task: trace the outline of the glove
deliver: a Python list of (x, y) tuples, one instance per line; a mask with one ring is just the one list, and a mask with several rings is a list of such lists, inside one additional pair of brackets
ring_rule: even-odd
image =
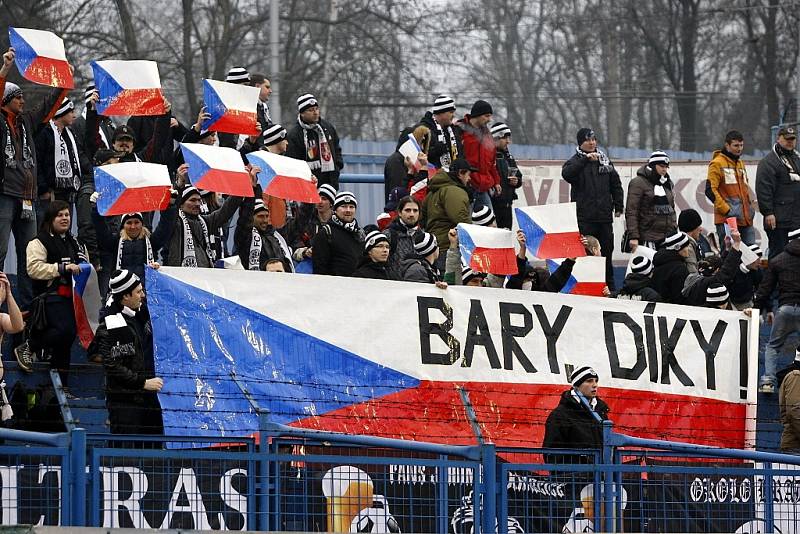
[(95, 191), (90, 195), (89, 199), (91, 203), (96, 203), (101, 194)]

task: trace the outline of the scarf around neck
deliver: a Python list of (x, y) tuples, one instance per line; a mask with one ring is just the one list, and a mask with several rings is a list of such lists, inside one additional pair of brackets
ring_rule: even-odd
[[(178, 214), (181, 220), (183, 229), (183, 252), (181, 264), (182, 267), (197, 267), (196, 249), (193, 238), (190, 225), (187, 216), (183, 211), (179, 209)], [(210, 244), (208, 229), (206, 222), (202, 217), (197, 217), (201, 227), (206, 246)], [(216, 255), (214, 249), (208, 246), (209, 250), (205, 251), (209, 259), (210, 264), (213, 265), (216, 260)]]
[[(599, 155), (599, 173), (609, 173), (613, 170), (613, 166), (610, 161), (610, 160), (606, 154), (598, 149), (594, 152)], [(588, 157), (589, 153), (585, 152), (578, 147), (577, 146), (576, 152), (584, 157)]]
[[(264, 239), (254, 225), (251, 232), (251, 242), (248, 257), (248, 270), (261, 270), (260, 259)], [(271, 235), (278, 243), (281, 249), (282, 255), (289, 267), (289, 272), (294, 272), (294, 266), (291, 257), (291, 251), (282, 235), (278, 232), (273, 231)]]
[[(303, 137), (306, 150), (306, 158), (311, 170), (319, 170), (323, 172), (330, 172), (335, 170), (335, 167), (328, 139), (326, 134), (320, 123), (310, 124), (304, 123), (298, 114), (298, 122), (303, 132)], [(314, 147), (309, 145), (308, 131), (316, 131), (318, 139), (318, 145), (315, 153)]]
[(349, 232), (354, 233), (358, 233), (359, 229), (357, 220), (355, 218), (352, 222), (346, 223), (342, 221), (337, 217), (335, 213), (331, 217), (330, 222), (340, 227)]
[[(123, 248), (125, 241), (135, 241), (130, 239), (126, 239), (122, 237), (122, 232), (120, 232), (120, 237), (118, 243), (117, 255), (116, 262), (116, 269), (122, 269), (122, 264)], [(147, 236), (142, 236), (145, 242), (146, 256), (146, 260), (148, 265), (154, 262), (154, 255), (152, 246), (150, 240)]]
[[(800, 159), (800, 154), (795, 150), (790, 151), (785, 149), (776, 143), (773, 147), (773, 151), (779, 159), (784, 165), (788, 169), (791, 181), (800, 181), (800, 169), (795, 168), (794, 162)], [(794, 159), (790, 158), (794, 155)]]
[(440, 159), (441, 167), (449, 168), (450, 164), (458, 157), (458, 148), (455, 133), (453, 130), (452, 125), (446, 126), (446, 136), (445, 134), (445, 130), (434, 118), (433, 122), (437, 131), (437, 139), (440, 143), (444, 144), (449, 141), (449, 150), (443, 153)]
[(77, 156), (78, 153), (76, 141), (70, 129), (65, 126), (61, 131), (52, 119), (49, 123), (54, 137), (54, 160), (55, 186), (57, 189), (77, 191), (80, 187), (80, 178), (82, 173), (79, 160)]

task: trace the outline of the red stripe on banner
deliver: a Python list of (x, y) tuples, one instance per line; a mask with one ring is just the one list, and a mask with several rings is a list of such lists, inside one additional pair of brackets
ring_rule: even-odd
[[(491, 383), (480, 382), (459, 384), (427, 381), (414, 388), (296, 422), (292, 426), (322, 430), (450, 444), (475, 444), (475, 436), (456, 386), (462, 386), (467, 394), (484, 439), (499, 446), (540, 447), (543, 443), (546, 418), (556, 406), (567, 386), (552, 385)], [(648, 439), (662, 439), (722, 447), (745, 448), (746, 405), (697, 397), (600, 387), (600, 396), (610, 407), (610, 417), (617, 432)]]
[(549, 233), (544, 236), (537, 250), (532, 252), (536, 257), (541, 259), (570, 258), (585, 256), (585, 249), (581, 241), (579, 232), (573, 232), (569, 233), (557, 233), (553, 234)]
[(569, 293), (574, 295), (595, 296), (603, 296), (603, 290), (606, 286), (606, 282), (577, 282)]
[(210, 168), (197, 183), (196, 187), (210, 191), (242, 197), (254, 197), (252, 182), (249, 174), (245, 172), (228, 171)]
[(84, 304), (82, 298), (77, 293), (73, 292), (73, 306), (77, 330), (77, 335), (80, 342), (84, 349), (88, 349), (89, 346), (94, 338), (94, 334), (88, 320)]
[(148, 89), (124, 89), (116, 96), (111, 104), (103, 111), (103, 115), (108, 116), (126, 115), (141, 116), (153, 116), (162, 115), (166, 112), (163, 95), (160, 88), (152, 88)]
[(514, 249), (494, 249), (488, 248), (476, 247), (472, 252), (470, 263), (470, 268), (476, 272), (487, 273), (502, 275), (510, 275), (517, 274), (518, 270)]
[(33, 82), (54, 87), (69, 89), (74, 89), (74, 84), (73, 75), (68, 63), (62, 60), (54, 59), (40, 56), (35, 58), (26, 70), (24, 74), (25, 78)]
[(321, 201), (315, 183), (311, 181), (300, 178), (277, 174), (271, 181), (264, 193), (279, 198), (307, 203), (317, 203)]
[(121, 215), (126, 213), (139, 212), (160, 211), (164, 210), (169, 206), (170, 198), (170, 190), (169, 186), (147, 186), (149, 187), (134, 188), (126, 189), (103, 216)]
[(257, 114), (235, 110), (227, 110), (225, 114), (207, 128), (213, 131), (228, 133), (251, 135), (258, 135), (260, 132), (257, 123)]

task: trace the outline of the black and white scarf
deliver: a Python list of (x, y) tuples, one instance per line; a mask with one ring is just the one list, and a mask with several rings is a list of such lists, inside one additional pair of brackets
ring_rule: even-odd
[[(599, 173), (609, 173), (613, 170), (613, 166), (610, 161), (607, 155), (603, 151), (597, 150), (594, 152), (597, 153), (599, 157)], [(577, 153), (587, 158), (589, 153), (585, 152), (578, 147), (576, 149)]]
[(340, 227), (349, 232), (356, 233), (361, 232), (356, 219), (348, 223), (346, 223), (340, 220), (334, 212), (331, 217), (330, 222)]
[[(260, 257), (263, 244), (263, 239), (256, 227), (252, 227), (252, 235), (248, 258), (247, 270), (260, 270)], [(292, 255), (287, 243), (281, 234), (273, 231), (273, 235), (278, 242), (284, 257), (288, 263), (290, 272), (294, 272), (294, 267), (291, 259)]]
[(78, 152), (74, 136), (67, 126), (60, 130), (53, 120), (49, 121), (52, 131), (54, 139), (54, 161), (55, 185), (56, 189), (77, 191), (80, 187), (81, 166), (77, 156)]
[[(32, 169), (34, 165), (33, 158), (33, 153), (28, 143), (27, 131), (24, 122), (21, 118), (17, 117), (15, 124), (19, 125), (22, 144), (22, 150), (23, 168)], [(6, 119), (7, 120), (5, 154), (6, 167), (13, 168), (17, 168), (16, 153), (16, 149), (13, 142), (11, 130), (13, 125)]]
[[(181, 264), (182, 267), (197, 267), (196, 249), (192, 235), (191, 228), (188, 219), (180, 209), (178, 213), (182, 223), (183, 229), (183, 252)], [(212, 247), (208, 246), (210, 243), (208, 229), (206, 222), (202, 217), (198, 217), (206, 244), (208, 249), (206, 252), (212, 265), (216, 260), (216, 254)]]
[[(320, 170), (323, 172), (330, 172), (335, 170), (335, 166), (328, 138), (320, 123), (310, 124), (304, 123), (298, 115), (298, 123), (302, 128), (308, 163), (311, 170)], [(312, 152), (313, 147), (309, 145), (308, 134), (309, 131), (315, 131), (318, 137), (317, 148), (317, 153)]]
[[(116, 269), (122, 269), (122, 265), (123, 247), (125, 242), (132, 240), (121, 237), (119, 238), (116, 265)], [(149, 238), (145, 236), (143, 238), (145, 242), (146, 254), (146, 260), (148, 265), (154, 263), (154, 255), (152, 246)]]
[(442, 167), (449, 167), (452, 162), (458, 157), (458, 150), (455, 132), (454, 131), (451, 125), (447, 126), (447, 135), (445, 135), (445, 130), (435, 119), (433, 121), (437, 131), (437, 138), (439, 142), (445, 144), (449, 139), (449, 151), (442, 154), (440, 161)]
[[(794, 182), (800, 181), (800, 169), (795, 168), (787, 154), (788, 151), (776, 143), (773, 147), (773, 151), (779, 159), (788, 169), (790, 180)], [(800, 154), (796, 151), (791, 151), (795, 156), (796, 158), (800, 159)]]
[(674, 213), (674, 208), (670, 205), (666, 190), (672, 188), (672, 184), (669, 179), (669, 175), (660, 176), (654, 169), (649, 169), (652, 174), (653, 191), (654, 197), (653, 206), (654, 214), (659, 215), (669, 215)]
[[(223, 257), (227, 256), (227, 249), (224, 235), (224, 231), (222, 227), (219, 227), (215, 233), (209, 235), (209, 249), (214, 251), (215, 255), (219, 247), (219, 249)], [(205, 197), (201, 196), (200, 213), (203, 214), (209, 214), (213, 211)], [(216, 195), (216, 193), (211, 193), (212, 195)]]

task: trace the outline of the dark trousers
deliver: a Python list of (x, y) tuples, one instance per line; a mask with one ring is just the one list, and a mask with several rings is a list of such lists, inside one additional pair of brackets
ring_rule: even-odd
[(788, 234), (790, 230), (787, 229), (776, 228), (772, 230), (766, 230), (768, 238), (768, 259), (771, 259), (775, 256), (783, 251), (788, 242)]
[(495, 215), (497, 227), (502, 228), (511, 229), (512, 225), (512, 207), (511, 203), (503, 201), (499, 201), (493, 197), (492, 202), (493, 210)]
[[(155, 392), (143, 392), (139, 394), (108, 394), (106, 404), (109, 415), (110, 429), (112, 434), (164, 435), (164, 431), (161, 407)], [(161, 442), (120, 442), (117, 446), (132, 448), (161, 448)], [(136, 397), (135, 400), (129, 397)]]
[(579, 222), (579, 230), (582, 236), (593, 236), (600, 242), (602, 256), (606, 258), (606, 284), (612, 293), (615, 289), (612, 258), (614, 250), (614, 242), (613, 227), (612, 223)]
[(58, 370), (64, 386), (68, 385), (68, 373), (71, 357), (71, 349), (77, 334), (77, 329), (72, 300), (64, 297), (56, 296), (47, 297), (45, 308), (47, 327), (41, 338), (41, 347), (51, 354), (51, 368)]

